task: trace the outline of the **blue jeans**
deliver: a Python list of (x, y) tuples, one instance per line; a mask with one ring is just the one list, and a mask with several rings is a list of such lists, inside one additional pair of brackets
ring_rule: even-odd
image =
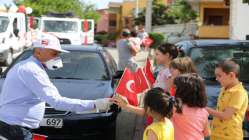
[(28, 130), (30, 129), (26, 128), (20, 126), (14, 125), (10, 125), (4, 122), (0, 121), (0, 139), (13, 140), (32, 140), (32, 133)]

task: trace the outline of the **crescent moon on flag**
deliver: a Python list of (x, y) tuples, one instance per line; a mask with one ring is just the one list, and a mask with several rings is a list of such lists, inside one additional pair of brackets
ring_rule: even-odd
[(126, 85), (127, 90), (132, 93), (136, 93), (131, 89), (131, 85), (136, 82), (133, 80), (129, 80)]

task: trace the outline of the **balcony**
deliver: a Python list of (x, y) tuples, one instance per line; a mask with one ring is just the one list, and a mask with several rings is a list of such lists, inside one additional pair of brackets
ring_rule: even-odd
[(202, 25), (204, 26), (199, 26), (198, 34), (199, 38), (229, 38), (229, 25)]

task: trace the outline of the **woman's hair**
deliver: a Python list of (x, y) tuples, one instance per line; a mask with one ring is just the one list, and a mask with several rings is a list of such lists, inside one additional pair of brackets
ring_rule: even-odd
[(173, 44), (167, 43), (163, 43), (165, 44), (161, 44), (157, 49), (158, 50), (163, 54), (164, 54), (168, 53), (172, 59), (175, 59), (178, 55), (178, 51), (177, 47)]
[(173, 114), (173, 109), (174, 105), (177, 109), (177, 112), (181, 112), (181, 101), (179, 100), (175, 100), (175, 98), (164, 92), (165, 91), (161, 88), (157, 87), (150, 90), (145, 94), (144, 102), (144, 106), (146, 113), (149, 107), (151, 110), (160, 114), (164, 117), (171, 118)]
[(177, 76), (174, 80), (174, 84), (176, 89), (175, 98), (181, 98), (179, 99), (183, 102), (182, 103), (187, 105), (190, 107), (199, 107), (201, 108), (206, 107), (207, 103), (207, 98), (205, 90), (205, 85), (203, 80), (198, 74), (194, 73), (187, 73), (189, 74), (184, 74)]
[(171, 61), (170, 66), (168, 67), (173, 68), (179, 70), (179, 71), (181, 74), (188, 73), (197, 73), (196, 67), (195, 66), (191, 58), (189, 57), (179, 57)]

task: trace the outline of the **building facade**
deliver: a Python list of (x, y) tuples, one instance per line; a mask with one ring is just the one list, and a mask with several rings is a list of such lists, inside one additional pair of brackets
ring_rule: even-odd
[(244, 0), (231, 0), (230, 2), (231, 12), (231, 16), (230, 25), (231, 23), (230, 30), (230, 38), (232, 39), (245, 40), (249, 40), (249, 27), (248, 29), (249, 23), (249, 16), (247, 15), (249, 12), (249, 3)]

